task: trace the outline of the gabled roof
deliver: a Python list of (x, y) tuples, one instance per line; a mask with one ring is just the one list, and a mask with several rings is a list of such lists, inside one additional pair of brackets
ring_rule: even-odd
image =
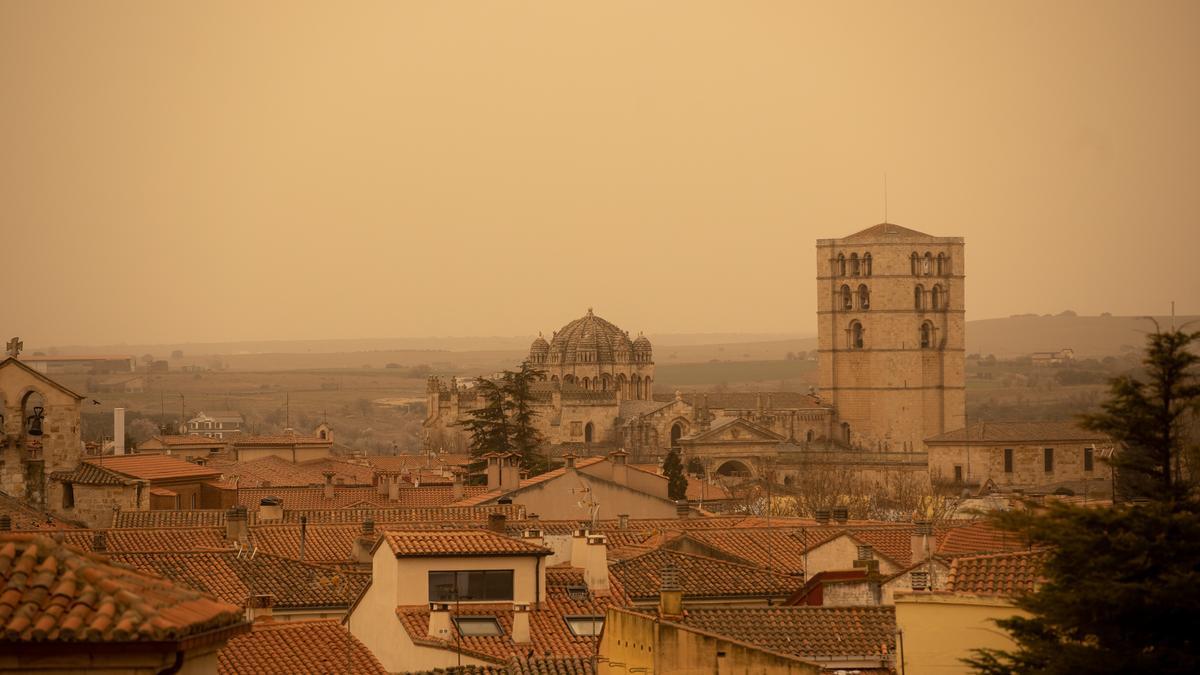
[[(711, 440), (718, 440), (722, 442), (769, 442), (775, 443), (785, 440), (785, 437), (765, 427), (743, 418), (738, 417), (718, 421), (718, 423), (707, 430), (697, 432), (685, 437), (681, 440), (689, 442), (703, 442)], [(731, 441), (727, 439), (720, 438), (724, 433), (733, 429), (745, 430), (752, 436), (745, 439), (735, 439)]]
[(99, 642), (178, 641), (199, 633), (223, 629), (237, 630), (244, 627), (241, 608), (212, 598), (162, 579), (150, 577), (133, 570), (108, 564), (103, 557), (81, 552), (43, 536), (26, 534), (0, 534), (0, 582), (6, 590), (0, 597), (0, 642)]
[(671, 566), (679, 570), (679, 582), (687, 598), (763, 598), (789, 596), (803, 584), (802, 578), (768, 570), (764, 568), (659, 548), (610, 565), (610, 574), (618, 578), (630, 598), (636, 600), (657, 599), (662, 586), (661, 571), (664, 567)]
[(54, 380), (28, 366), (19, 359), (10, 356), (0, 361), (0, 371), (7, 367), (16, 367), (24, 371), (28, 374), (54, 388), (78, 400), (85, 399), (83, 395), (77, 393)]
[(896, 628), (894, 608), (874, 606), (847, 607), (777, 606), (773, 607), (688, 608), (686, 616), (677, 623), (779, 652), (814, 660), (854, 660), (877, 659), (889, 663), (895, 651), (895, 634)]
[(228, 443), (225, 440), (212, 438), (197, 434), (189, 434), (185, 435), (154, 435), (151, 440), (156, 441), (165, 446), (173, 447), (178, 446), (199, 446), (203, 447), (224, 446)]
[(949, 528), (937, 547), (937, 554), (944, 556), (957, 556), (970, 554), (993, 553), (1029, 549), (1026, 541), (1016, 533), (999, 529), (986, 520), (978, 520), (965, 525)]
[(1068, 421), (989, 421), (974, 423), (967, 427), (951, 431), (926, 439), (926, 444), (947, 444), (978, 443), (982, 444), (1005, 443), (1084, 442), (1104, 442), (1110, 440), (1105, 434), (1084, 429), (1074, 422)]
[(383, 538), (397, 557), (468, 557), (491, 556), (548, 556), (552, 553), (548, 548), (486, 530), (476, 529), (472, 530), (428, 530), (424, 531), (394, 530), (385, 531)]
[(219, 675), (243, 675), (251, 672), (260, 675), (283, 675), (345, 672), (366, 675), (386, 675), (387, 671), (370, 650), (333, 619), (279, 622), (271, 621), (256, 622), (251, 631), (233, 638), (217, 654)]
[[(568, 468), (564, 466), (520, 481), (517, 488), (506, 493), (500, 490), (485, 492), (469, 497), (454, 503), (455, 506), (469, 506), (482, 504), (506, 495), (513, 494), (523, 489), (563, 476)], [(576, 461), (576, 469), (584, 468), (606, 460), (608, 458), (601, 456), (581, 458)]]
[[(104, 472), (115, 475), (119, 478), (158, 481), (182, 479), (191, 479), (202, 480), (220, 477), (220, 471), (174, 457), (157, 454), (145, 454), (104, 457), (84, 460), (73, 472), (57, 472), (51, 476), (60, 481), (70, 481), (81, 484), (114, 484), (111, 478), (103, 478), (99, 472)], [(94, 479), (95, 483), (88, 481)]]
[[(692, 406), (705, 406), (713, 410), (756, 410), (760, 406), (770, 410), (793, 409), (808, 409), (829, 408), (828, 404), (823, 404), (818, 397), (806, 393), (796, 392), (713, 392), (709, 393), (681, 393), (684, 402)], [(655, 401), (675, 400), (672, 395), (659, 394), (655, 396)]]
[(867, 239), (876, 240), (890, 238), (935, 238), (931, 235), (895, 224), (885, 222), (867, 228), (842, 238), (844, 240)]
[(954, 559), (951, 563), (947, 582), (948, 590), (955, 592), (1010, 596), (1016, 596), (1034, 591), (1044, 577), (1043, 569), (1051, 553), (1047, 548), (1037, 550), (962, 557)]

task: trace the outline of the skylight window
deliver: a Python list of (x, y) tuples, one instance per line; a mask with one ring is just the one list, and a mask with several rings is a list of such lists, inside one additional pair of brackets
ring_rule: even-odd
[(596, 616), (569, 616), (564, 618), (572, 634), (576, 636), (599, 636), (604, 626), (605, 616)]
[(455, 617), (453, 620), (462, 636), (466, 637), (479, 636), (496, 636), (503, 635), (503, 631), (497, 619), (493, 617)]

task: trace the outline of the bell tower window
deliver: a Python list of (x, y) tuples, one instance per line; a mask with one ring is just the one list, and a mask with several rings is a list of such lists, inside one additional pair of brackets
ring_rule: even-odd
[(914, 308), (918, 311), (924, 311), (924, 290), (922, 285), (918, 284), (914, 290)]
[(922, 323), (920, 330), (920, 345), (922, 349), (929, 349), (933, 347), (933, 327), (931, 322), (927, 321)]
[(861, 322), (856, 320), (851, 322), (849, 329), (849, 343), (850, 349), (864, 349), (864, 330)]
[(853, 300), (851, 290), (848, 285), (843, 285), (841, 288), (841, 300), (843, 311), (849, 311), (853, 310)]
[(864, 310), (868, 310), (870, 307), (870, 296), (868, 288), (865, 284), (861, 284), (858, 288), (859, 309)]
[(863, 272), (864, 276), (872, 276), (872, 257), (870, 253), (866, 253), (863, 257), (862, 262), (863, 268)]
[(859, 276), (861, 272), (860, 261), (858, 257), (857, 253), (852, 253), (850, 257), (850, 274), (853, 276)]

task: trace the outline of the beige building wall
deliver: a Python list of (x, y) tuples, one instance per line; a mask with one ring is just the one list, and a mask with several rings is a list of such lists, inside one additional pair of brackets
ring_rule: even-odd
[[(854, 561), (857, 560), (859, 543), (848, 535), (842, 535), (834, 539), (811, 549), (807, 555), (806, 579), (821, 572), (832, 571), (849, 570), (854, 568)], [(875, 557), (879, 563), (879, 572), (886, 576), (896, 572), (900, 569), (893, 563), (876, 552)]]
[(547, 520), (588, 520), (591, 516), (589, 506), (580, 503), (590, 500), (598, 504), (598, 519), (616, 519), (618, 515), (626, 514), (633, 518), (676, 518), (677, 510), (674, 502), (605, 480), (600, 480), (581, 471), (569, 471), (560, 477), (530, 486), (510, 495), (514, 503), (525, 507), (527, 513), (536, 514)]
[(973, 650), (982, 648), (999, 649), (1012, 649), (1015, 645), (1008, 635), (993, 622), (997, 619), (1028, 615), (1014, 607), (1009, 600), (996, 596), (979, 596), (964, 594), (939, 593), (899, 592), (895, 596), (896, 621), (901, 636), (898, 641), (903, 672), (935, 675), (966, 675), (973, 671), (960, 660), (972, 656)]
[[(964, 426), (965, 404), (964, 241), (957, 237), (933, 237), (892, 225), (880, 225), (842, 239), (817, 240), (818, 341), (820, 394), (837, 409), (838, 421), (846, 426), (833, 430), (853, 445), (872, 451), (923, 451), (925, 438)], [(855, 321), (862, 325), (862, 346), (856, 345), (852, 326)], [(927, 322), (931, 328), (929, 344), (923, 348), (921, 326)], [(934, 310), (931, 291), (936, 285), (944, 294)], [(859, 257), (859, 274), (854, 274), (849, 263), (852, 255)], [(843, 303), (842, 286), (850, 288), (850, 308)], [(860, 301), (860, 286), (868, 291), (867, 307)], [(923, 305), (917, 308), (916, 289), (922, 289)], [(918, 254), (917, 274), (913, 274), (912, 253)], [(870, 275), (861, 260), (871, 255)], [(928, 251), (932, 261), (927, 272), (924, 261)], [(844, 275), (839, 255), (848, 259)], [(936, 265), (939, 254), (943, 261), (940, 275)]]
[[(0, 673), (13, 673), (45, 675), (77, 675), (82, 672), (96, 672), (108, 675), (157, 675), (164, 672), (172, 672), (175, 664), (176, 651), (156, 652), (143, 651), (133, 648), (118, 650), (111, 649), (112, 645), (99, 645), (95, 643), (79, 642), (58, 648), (58, 652), (41, 655), (21, 655), (0, 653)], [(182, 665), (176, 673), (180, 675), (213, 675), (218, 672), (217, 652), (225, 645), (222, 643), (185, 651)]]
[[(957, 466), (966, 485), (980, 485), (990, 480), (999, 487), (1028, 489), (1065, 483), (1083, 483), (1091, 495), (1111, 494), (1112, 473), (1110, 465), (1101, 458), (1102, 445), (1094, 442), (1070, 442), (1047, 440), (1038, 443), (956, 444), (930, 444), (929, 449), (929, 467), (931, 479), (936, 484), (954, 483)], [(1011, 472), (1005, 470), (1005, 451), (1008, 447), (1012, 449), (1013, 460)], [(1052, 470), (1045, 471), (1045, 456), (1047, 447), (1053, 450)], [(1093, 456), (1091, 471), (1085, 468), (1085, 455), (1090, 448)]]

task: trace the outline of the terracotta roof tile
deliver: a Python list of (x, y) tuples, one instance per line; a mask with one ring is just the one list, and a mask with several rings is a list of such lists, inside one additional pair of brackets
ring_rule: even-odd
[(178, 640), (194, 634), (224, 628), (234, 629), (243, 625), (242, 609), (162, 579), (149, 577), (133, 570), (108, 564), (103, 557), (85, 553), (40, 535), (8, 534), (0, 536), (0, 580), (5, 590), (0, 597), (0, 623), (3, 627), (2, 641), (90, 641), (117, 642)]
[[(564, 466), (520, 481), (517, 490), (525, 488), (563, 476), (567, 470)], [(508, 493), (498, 490), (486, 491), (473, 496), (469, 496), (455, 503), (455, 505), (464, 506), (482, 504), (488, 501), (503, 496)], [(576, 469), (583, 468), (605, 461), (608, 457), (599, 456), (578, 459), (576, 463)]]
[(486, 530), (389, 530), (384, 533), (385, 540), (397, 557), (430, 556), (499, 556), (550, 555), (551, 551), (544, 547)]
[(219, 471), (171, 456), (155, 454), (142, 454), (86, 459), (72, 472), (57, 472), (51, 476), (59, 481), (69, 481), (84, 484), (122, 484), (127, 479), (154, 480), (167, 480), (183, 478), (212, 479), (221, 476)]
[(214, 461), (209, 465), (221, 471), (225, 481), (236, 481), (239, 488), (250, 488), (272, 486), (319, 486), (324, 484), (324, 471), (332, 471), (334, 484), (355, 485), (372, 485), (375, 471), (371, 467), (329, 458), (294, 463), (274, 455), (244, 462), (230, 461)]
[[(453, 486), (447, 485), (422, 485), (418, 487), (404, 485), (399, 490), (397, 500), (392, 501), (387, 494), (379, 494), (376, 487), (352, 487), (335, 485), (333, 497), (326, 499), (323, 487), (274, 487), (238, 488), (238, 502), (250, 510), (258, 510), (262, 498), (270, 496), (282, 498), (284, 509), (338, 509), (364, 505), (381, 507), (412, 508), (446, 506), (455, 502)], [(464, 486), (464, 495), (480, 494), (487, 489), (479, 486)]]
[(104, 530), (63, 530), (64, 541), (71, 546), (88, 551), (93, 550), (96, 532), (104, 532), (106, 551), (156, 551), (217, 550), (228, 549), (231, 545), (226, 541), (224, 528), (199, 527), (158, 529), (146, 528), (115, 528)]
[(303, 621), (276, 622), (272, 621), (255, 623), (251, 632), (234, 637), (218, 653), (218, 675), (241, 675), (249, 673), (264, 675), (326, 675), (330, 673), (352, 673), (366, 675), (383, 675), (387, 672), (367, 647), (360, 642), (335, 620), (307, 620)]
[(939, 543), (937, 553), (943, 556), (957, 556), (962, 555), (1014, 551), (1030, 548), (1018, 534), (999, 529), (983, 519), (965, 525), (949, 528)]
[(0, 493), (0, 517), (7, 516), (9, 520), (10, 528), (14, 530), (53, 530), (73, 527), (69, 521), (65, 521), (47, 511), (40, 510), (16, 498)]
[(687, 598), (757, 598), (789, 596), (803, 585), (803, 578), (767, 570), (763, 568), (739, 564), (702, 556), (661, 549), (657, 549), (610, 565), (610, 574), (618, 578), (629, 597), (635, 600), (649, 600), (658, 598), (662, 583), (660, 572), (664, 566), (673, 566), (679, 570), (679, 581)]
[(280, 446), (304, 445), (325, 446), (332, 446), (332, 441), (314, 436), (291, 434), (279, 434), (277, 435), (240, 436), (233, 440), (232, 444), (235, 448), (239, 447)]
[(157, 435), (152, 438), (166, 446), (197, 446), (210, 448), (219, 446), (224, 447), (227, 442), (221, 439), (216, 439), (196, 434), (189, 434), (187, 435)]
[(787, 607), (689, 608), (686, 617), (679, 623), (779, 652), (814, 660), (825, 660), (843, 658), (878, 658), (888, 663), (895, 652), (895, 615), (893, 607)]
[(958, 592), (1010, 596), (1025, 594), (1033, 591), (1043, 578), (1043, 568), (1051, 553), (1048, 549), (955, 558), (951, 563), (947, 582), (948, 590)]
[(230, 604), (243, 605), (251, 595), (272, 594), (275, 608), (347, 608), (370, 581), (370, 573), (336, 572), (327, 568), (257, 551), (252, 558), (234, 551), (204, 552), (167, 552), (119, 552), (111, 554), (111, 559), (144, 572), (161, 576), (212, 595)]
[[(426, 507), (418, 508), (384, 507), (342, 508), (299, 510), (285, 510), (283, 520), (275, 522), (298, 523), (303, 516), (310, 525), (325, 523), (360, 524), (369, 518), (379, 524), (392, 523), (420, 523), (426, 525), (434, 523), (486, 522), (491, 513), (502, 513), (511, 521), (525, 517), (524, 507), (516, 505), (489, 505), (474, 507)], [(227, 511), (223, 509), (163, 509), (146, 511), (120, 511), (115, 514), (114, 527), (121, 528), (193, 527), (224, 527)], [(252, 510), (248, 514), (251, 525), (259, 524), (257, 512)]]
[(1056, 441), (1101, 442), (1110, 440), (1105, 434), (1084, 429), (1074, 422), (1068, 421), (989, 421), (974, 423), (967, 427), (954, 430), (926, 439), (926, 443), (942, 444), (965, 443), (1012, 443), (1031, 442), (1036, 443)]

